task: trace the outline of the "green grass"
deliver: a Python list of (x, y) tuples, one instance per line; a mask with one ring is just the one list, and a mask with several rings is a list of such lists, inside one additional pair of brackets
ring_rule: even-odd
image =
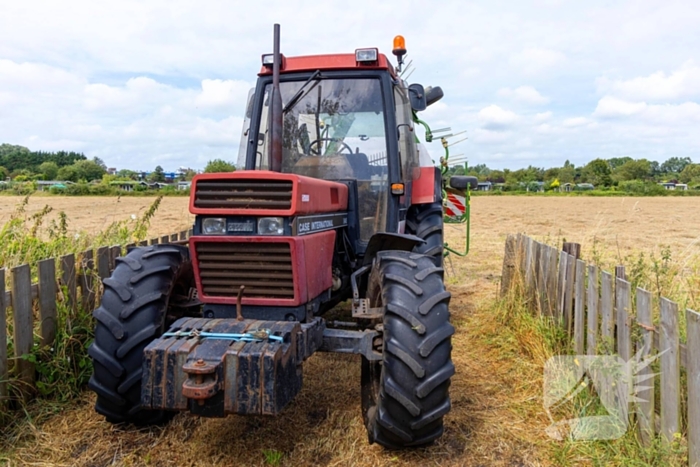
[[(86, 349), (92, 341), (94, 324), (91, 310), (85, 310), (79, 305), (73, 310), (64, 298), (68, 296), (65, 287), (59, 295), (57, 302), (57, 315), (56, 338), (53, 346), (40, 346), (39, 329), (35, 329), (35, 342), (32, 352), (23, 358), (34, 363), (37, 375), (36, 388), (25, 388), (13, 375), (13, 361), (10, 360), (10, 376), (8, 381), (10, 400), (4, 407), (0, 405), (0, 426), (17, 424), (23, 418), (16, 415), (23, 413), (29, 416), (23, 401), (25, 393), (34, 393), (49, 402), (42, 407), (51, 407), (72, 400), (85, 386), (92, 372), (92, 365)], [(23, 264), (30, 264), (36, 281), (36, 263), (40, 260), (84, 251), (106, 245), (123, 245), (145, 239), (151, 219), (159, 207), (161, 197), (157, 198), (146, 212), (139, 218), (115, 222), (102, 231), (93, 233), (82, 231), (76, 234), (68, 234), (69, 218), (61, 211), (57, 219), (46, 223), (46, 216), (52, 211), (49, 206), (32, 215), (27, 214), (25, 209), (29, 198), (25, 197), (12, 214), (9, 219), (0, 229), (0, 264), (7, 269)], [(13, 354), (13, 334), (11, 310), (7, 310), (8, 356)], [(100, 284), (96, 276), (93, 283)]]

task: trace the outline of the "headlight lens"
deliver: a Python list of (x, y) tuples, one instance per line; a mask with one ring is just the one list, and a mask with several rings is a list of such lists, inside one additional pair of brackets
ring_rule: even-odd
[(205, 218), (202, 222), (202, 230), (204, 234), (211, 235), (222, 235), (226, 233), (226, 218)]
[(258, 219), (258, 235), (283, 235), (284, 229), (283, 218), (279, 217), (267, 217)]

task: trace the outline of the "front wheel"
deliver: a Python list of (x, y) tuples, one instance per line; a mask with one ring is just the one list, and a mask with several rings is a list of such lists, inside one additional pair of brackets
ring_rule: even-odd
[(372, 307), (384, 307), (382, 357), (381, 362), (371, 362), (363, 358), (362, 367), (362, 409), (370, 443), (374, 442), (391, 449), (425, 445), (439, 438), (443, 432), (443, 417), (451, 408), (449, 393), (450, 378), (456, 372), (451, 359), (451, 337), (455, 330), (449, 322), (448, 304), (451, 294), (444, 289), (443, 269), (435, 265), (431, 256), (403, 251), (387, 251), (379, 253), (369, 279), (368, 296)]
[(190, 288), (195, 285), (188, 248), (174, 245), (156, 245), (148, 247), (132, 249), (125, 257), (117, 258), (117, 264), (110, 278), (104, 280), (104, 291), (100, 306), (92, 313), (96, 320), (95, 338), (88, 351), (93, 360), (94, 371), (88, 386), (97, 394), (96, 411), (105, 416), (108, 422), (115, 423), (127, 422), (142, 425), (161, 423), (168, 420), (174, 413), (142, 409), (140, 405), (143, 353), (146, 346), (162, 334), (169, 325), (184, 314), (185, 309), (177, 307), (187, 300)]

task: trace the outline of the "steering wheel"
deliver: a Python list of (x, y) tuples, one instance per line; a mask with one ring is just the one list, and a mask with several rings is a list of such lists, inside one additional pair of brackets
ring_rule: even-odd
[(308, 147), (311, 154), (320, 155), (320, 146), (315, 152), (312, 148), (320, 143), (324, 141), (328, 141), (342, 144), (342, 149), (347, 149), (349, 154), (353, 154), (353, 150), (349, 145), (338, 138), (327, 138), (323, 138), (317, 139), (311, 142)]

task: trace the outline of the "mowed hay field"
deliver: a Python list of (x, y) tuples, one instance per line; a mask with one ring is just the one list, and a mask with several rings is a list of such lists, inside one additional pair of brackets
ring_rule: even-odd
[[(536, 349), (503, 338), (501, 324), (491, 315), (498, 290), (505, 235), (522, 231), (536, 238), (559, 242), (563, 239), (583, 243), (583, 257), (590, 257), (594, 238), (608, 257), (624, 257), (634, 251), (654, 251), (669, 244), (675, 257), (698, 253), (698, 201), (694, 198), (634, 198), (490, 196), (472, 199), (472, 247), (467, 259), (452, 256), (445, 266), (447, 286), (452, 293), (451, 312), (456, 333), (453, 339), (453, 358), (457, 371), (451, 387), (453, 410), (445, 419), (445, 435), (430, 447), (396, 453), (368, 444), (360, 413), (359, 357), (325, 354), (314, 355), (304, 366), (304, 389), (294, 402), (277, 418), (231, 416), (225, 419), (201, 419), (181, 413), (166, 427), (145, 429), (111, 426), (92, 410), (93, 396), (87, 391), (81, 400), (36, 423), (26, 423), (0, 446), (9, 465), (156, 465), (160, 466), (311, 465), (355, 466), (396, 465), (495, 466), (553, 465), (550, 454), (555, 442), (543, 433), (549, 422), (542, 409), (541, 386), (543, 359)], [(68, 214), (70, 229), (98, 229), (148, 208), (152, 198), (82, 198), (38, 197), (31, 200), (28, 210), (40, 210), (46, 203)], [(151, 237), (187, 228), (191, 222), (186, 198), (165, 198), (152, 222)], [(447, 226), (449, 245), (461, 250), (463, 226)], [(0, 216), (10, 212), (21, 198), (1, 197)]]

